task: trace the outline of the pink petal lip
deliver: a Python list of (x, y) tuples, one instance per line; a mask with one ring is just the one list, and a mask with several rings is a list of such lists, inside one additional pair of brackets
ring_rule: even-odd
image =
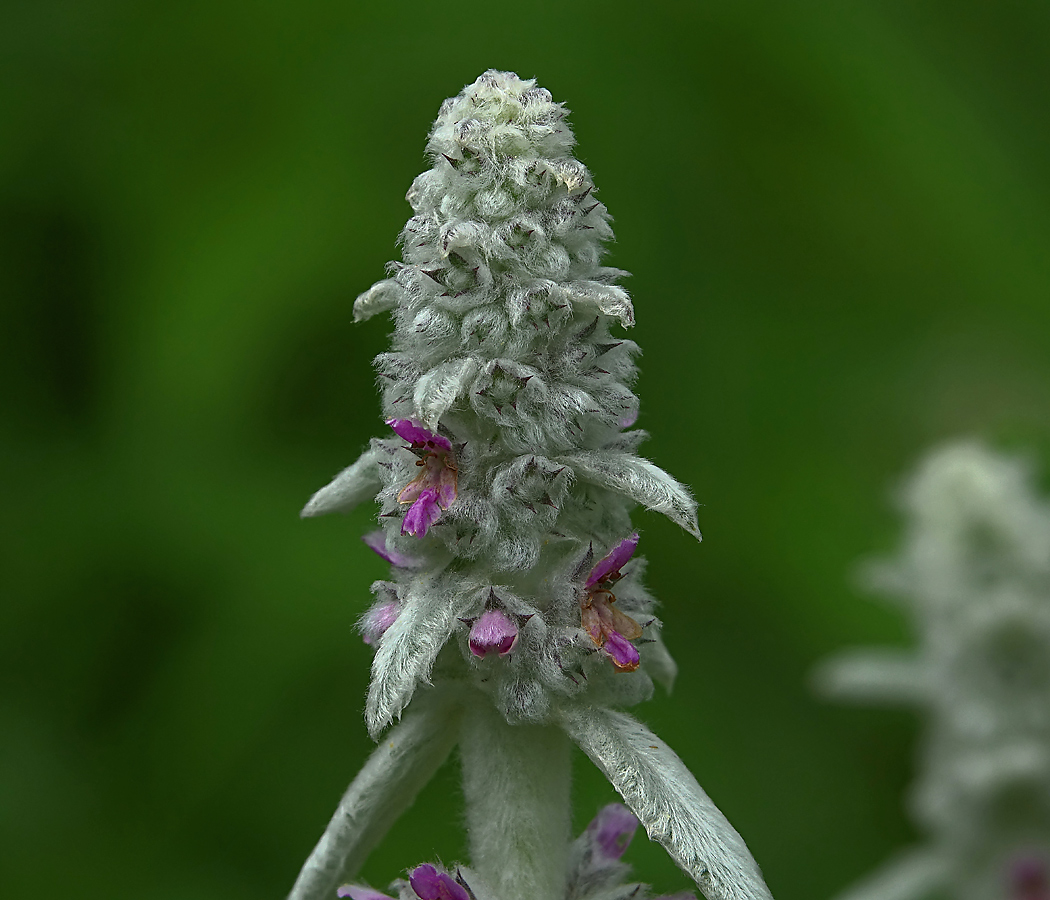
[(610, 576), (618, 572), (621, 567), (627, 563), (634, 553), (639, 541), (639, 533), (635, 533), (620, 541), (614, 548), (593, 567), (585, 584), (585, 589), (591, 589)]
[(457, 497), (457, 473), (455, 469), (450, 468), (446, 465), (441, 471), (438, 477), (437, 486), (437, 502), (442, 509), (447, 509)]
[(387, 548), (386, 535), (382, 529), (377, 529), (361, 537), (364, 543), (378, 555), (392, 565), (401, 568), (411, 568), (417, 565), (417, 561), (401, 552)]
[(422, 537), (426, 535), (429, 528), (441, 517), (442, 509), (438, 501), (438, 488), (428, 487), (422, 491), (404, 517), (402, 524), (402, 534)]
[(620, 671), (629, 672), (636, 670), (640, 663), (640, 657), (638, 649), (617, 632), (607, 632), (603, 648), (608, 654), (615, 668)]
[(445, 452), (451, 452), (451, 444), (448, 439), (427, 429), (423, 426), (411, 420), (405, 419), (389, 419), (385, 421), (401, 438), (414, 445), (433, 450), (441, 450)]

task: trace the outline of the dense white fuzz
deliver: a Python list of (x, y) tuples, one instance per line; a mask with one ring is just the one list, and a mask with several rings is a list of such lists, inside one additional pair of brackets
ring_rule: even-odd
[[(452, 627), (459, 608), (445, 599), (443, 579), (423, 576), (409, 584), (399, 595), (401, 610), (397, 618), (378, 641), (378, 650), (373, 661), (372, 678), (366, 704), (365, 717), (369, 732), (375, 738), (403, 711), (420, 682), (427, 682), (435, 659)], [(377, 583), (376, 588), (384, 587), (389, 583)]]
[(477, 360), (471, 357), (450, 361), (423, 375), (416, 384), (413, 396), (415, 407), (415, 417), (429, 428), (436, 429), (441, 417), (465, 392), (477, 368)]
[(919, 640), (914, 651), (849, 652), (825, 665), (817, 676), (821, 688), (840, 699), (906, 703), (920, 709), (927, 722), (921, 766), (910, 804), (927, 841), (923, 851), (887, 865), (875, 877), (843, 895), (850, 900), (923, 900), (932, 888), (953, 900), (994, 900), (1043, 896), (1050, 885), (1050, 506), (1035, 492), (1030, 467), (1020, 460), (998, 455), (976, 443), (962, 442), (939, 449), (925, 460), (901, 494), (909, 528), (898, 556), (871, 569), (872, 582), (891, 593), (910, 614)]
[(481, 697), (464, 715), (460, 754), (463, 762), (463, 780), (472, 865), (503, 900), (534, 900), (541, 897), (558, 898), (564, 895), (570, 837), (570, 816), (567, 801), (570, 785), (570, 743), (561, 728), (526, 725), (508, 728), (494, 708)]
[(647, 508), (664, 514), (699, 539), (701, 535), (697, 522), (697, 504), (686, 488), (665, 472), (647, 460), (625, 453), (609, 451), (591, 451), (567, 455), (563, 458), (576, 472), (579, 477), (621, 493)]
[(454, 690), (432, 691), (415, 704), (399, 725), (388, 733), (346, 791), (321, 839), (304, 864), (288, 900), (314, 900), (331, 897), (341, 878), (354, 876), (370, 852), (382, 839), (392, 824), (413, 802), (417, 794), (447, 757), (458, 735), (461, 706), (455, 702)]
[[(642, 559), (636, 560), (620, 590), (620, 609), (646, 625), (639, 671), (616, 673), (581, 630), (580, 590), (570, 568), (588, 546), (609, 547), (633, 530), (627, 513), (636, 503), (665, 514), (699, 538), (695, 503), (685, 486), (634, 452), (645, 434), (630, 428), (639, 410), (632, 388), (638, 346), (614, 331), (635, 322), (629, 294), (616, 283), (625, 272), (601, 265), (604, 243), (613, 234), (587, 167), (572, 156), (573, 139), (564, 108), (533, 83), (507, 73), (488, 72), (442, 108), (426, 147), (433, 167), (416, 179), (407, 195), (414, 213), (402, 232), (403, 259), (354, 304), (358, 321), (383, 311), (393, 312), (392, 349), (376, 358), (386, 417), (416, 423), (452, 447), (438, 461), (391, 432), (373, 441), (369, 452), (310, 499), (303, 516), (348, 509), (367, 495), (378, 495), (389, 554), (416, 561), (393, 574), (401, 614), (378, 645), (366, 717), (373, 733), (390, 723), (410, 699), (415, 682), (426, 679), (441, 648), (460, 627), (459, 618), (480, 615), (490, 588), (531, 622), (514, 654), (493, 672), (472, 663), (461, 673), (490, 694), (510, 721), (544, 721), (554, 697), (589, 696), (593, 702), (627, 704), (649, 697), (652, 674), (668, 685), (675, 671), (652, 614), (654, 604), (639, 582)], [(442, 472), (448, 501), (419, 496)]]
[(599, 708), (567, 707), (561, 713), (562, 722), (570, 736), (603, 772), (645, 828), (650, 838), (663, 844), (677, 864), (695, 880), (709, 900), (771, 900), (771, 895), (744, 841), (710, 799), (675, 753), (650, 730), (627, 714)]
[(332, 512), (347, 512), (366, 500), (373, 498), (381, 483), (377, 461), (374, 451), (368, 450), (356, 462), (343, 470), (327, 485), (316, 492), (310, 499), (299, 515), (305, 518), (317, 516)]
[[(367, 545), (392, 565), (390, 579), (374, 584), (378, 600), (360, 620), (361, 633), (376, 650), (364, 716), (375, 739), (409, 709), (390, 735), (405, 735), (417, 703), (454, 685), (467, 709), (460, 743), (474, 874), (423, 866), (394, 886), (403, 900), (427, 896), (482, 900), (622, 900), (645, 897), (642, 885), (621, 884), (622, 866), (569, 882), (569, 758), (566, 728), (608, 774), (646, 825), (713, 900), (762, 900), (769, 897), (747, 848), (673, 754), (636, 721), (608, 710), (648, 699), (655, 678), (669, 689), (676, 673), (642, 579), (645, 563), (629, 513), (638, 504), (665, 514), (699, 539), (695, 502), (686, 487), (635, 452), (646, 433), (632, 428), (640, 407), (633, 392), (639, 348), (619, 331), (634, 324), (632, 299), (617, 282), (627, 273), (600, 263), (612, 229), (587, 167), (572, 156), (573, 137), (564, 109), (543, 89), (510, 73), (489, 71), (442, 106), (426, 146), (431, 168), (415, 179), (406, 197), (414, 212), (401, 233), (402, 259), (354, 304), (356, 321), (390, 311), (394, 325), (390, 350), (375, 358), (387, 428), (366, 454), (310, 500), (303, 515), (345, 510), (371, 494), (378, 501), (381, 530), (367, 536)], [(332, 828), (313, 871), (333, 871)], [(295, 900), (321, 900), (314, 887), (305, 887)], [(379, 754), (373, 770), (397, 763)], [(373, 890), (351, 887), (360, 897), (376, 898)]]
[(397, 307), (403, 297), (404, 291), (395, 279), (386, 279), (375, 284), (367, 291), (360, 295), (354, 303), (354, 318), (356, 322), (364, 321), (379, 313), (389, 311)]

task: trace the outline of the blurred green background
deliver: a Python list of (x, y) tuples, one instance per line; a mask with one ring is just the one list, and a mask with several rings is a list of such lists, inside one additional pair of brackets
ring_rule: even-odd
[[(907, 642), (905, 622), (851, 585), (857, 559), (893, 548), (899, 531), (888, 490), (930, 443), (965, 433), (1050, 455), (1050, 4), (1028, 2), (604, 2), (511, 4), (76, 0), (7, 0), (0, 12), (0, 522), (0, 896), (155, 900), (282, 897), (370, 746), (360, 719), (370, 655), (351, 628), (386, 566), (358, 541), (374, 511), (301, 523), (296, 514), (306, 498), (382, 430), (369, 360), (387, 344), (384, 321), (352, 325), (352, 299), (381, 276), (409, 210), (404, 200), (438, 104), (491, 66), (535, 77), (571, 108), (580, 151), (617, 222), (611, 262), (633, 272), (647, 455), (693, 487), (701, 503), (702, 546), (655, 515), (637, 515), (680, 686), (638, 711), (680, 754), (748, 841), (778, 900), (827, 898), (914, 837), (903, 805), (918, 726), (908, 712), (841, 709), (814, 699), (807, 681), (815, 663), (844, 645)], [(364, 875), (380, 886), (419, 860), (463, 856), (456, 768), (449, 764), (369, 863)], [(664, 892), (686, 886), (661, 849), (639, 837), (628, 858)], [(577, 826), (612, 793), (584, 758), (578, 762)]]

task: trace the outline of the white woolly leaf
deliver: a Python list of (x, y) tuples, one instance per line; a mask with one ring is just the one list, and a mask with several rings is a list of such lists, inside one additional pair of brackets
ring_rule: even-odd
[(835, 699), (880, 704), (918, 704), (928, 700), (930, 692), (929, 674), (924, 664), (912, 654), (900, 651), (872, 649), (844, 653), (820, 665), (814, 674), (814, 686), (824, 695)]
[(320, 900), (335, 896), (335, 890), (342, 878), (352, 878), (394, 822), (412, 803), (418, 793), (444, 761), (457, 738), (460, 711), (453, 691), (443, 690), (423, 698), (383, 740), (347, 789), (322, 837), (302, 867), (288, 900)]
[(895, 857), (860, 882), (838, 895), (837, 900), (923, 900), (947, 882), (950, 868), (945, 860), (929, 851), (914, 850)]
[(404, 290), (395, 279), (386, 279), (376, 283), (365, 292), (358, 296), (354, 304), (354, 321), (359, 322), (367, 320), (377, 314), (391, 310), (398, 306), (404, 295)]
[(603, 314), (616, 317), (624, 327), (632, 327), (635, 323), (633, 305), (627, 291), (620, 286), (604, 284), (596, 281), (576, 281), (564, 286), (564, 289), (574, 301), (580, 301), (595, 304)]
[(560, 718), (569, 735), (604, 773), (645, 828), (650, 838), (661, 843), (678, 865), (694, 879), (708, 900), (773, 900), (758, 867), (741, 837), (717, 808), (676, 754), (659, 738), (631, 716), (604, 708), (580, 706), (561, 710)]
[(440, 418), (452, 405), (461, 394), (468, 383), (474, 376), (478, 366), (476, 359), (468, 357), (449, 361), (422, 376), (417, 382), (414, 391), (414, 402), (417, 417), (430, 429), (436, 429)]
[(451, 633), (460, 606), (447, 593), (435, 591), (433, 579), (420, 578), (402, 598), (402, 606), (398, 617), (382, 637), (372, 667), (372, 676), (365, 709), (366, 724), (373, 739), (398, 716), (409, 702), (418, 684), (427, 681), (434, 660)]
[(381, 486), (379, 470), (374, 450), (369, 449), (355, 463), (343, 470), (328, 484), (313, 495), (300, 513), (302, 518), (319, 516), (332, 512), (347, 512), (365, 500), (374, 499)]
[(583, 479), (626, 495), (647, 508), (662, 513), (678, 524), (700, 541), (701, 537), (697, 520), (697, 506), (688, 489), (650, 461), (625, 453), (606, 451), (581, 451), (561, 458)]

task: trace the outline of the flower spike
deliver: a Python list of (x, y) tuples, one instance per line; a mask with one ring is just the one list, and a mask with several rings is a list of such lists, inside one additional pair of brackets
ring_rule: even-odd
[[(410, 802), (453, 742), (459, 747), (471, 868), (423, 864), (387, 889), (403, 900), (647, 900), (645, 885), (624, 883), (628, 867), (621, 859), (639, 820), (713, 900), (772, 900), (747, 849), (673, 754), (637, 722), (613, 711), (647, 700), (656, 681), (668, 687), (676, 672), (645, 586), (628, 513), (635, 504), (666, 515), (700, 539), (696, 503), (688, 488), (636, 452), (646, 433), (637, 429), (636, 344), (621, 333), (636, 322), (632, 299), (618, 283), (627, 272), (601, 264), (612, 221), (586, 166), (573, 156), (574, 139), (565, 108), (532, 81), (492, 69), (443, 105), (426, 142), (430, 168), (415, 179), (406, 197), (414, 212), (400, 235), (401, 259), (353, 305), (356, 322), (392, 312), (391, 348), (375, 358), (388, 432), (308, 503), (304, 516), (346, 510), (371, 495), (377, 500), (379, 527), (364, 541), (393, 568), (357, 627), (374, 649), (364, 720), (379, 749), (344, 798), (288, 900), (330, 900), (342, 878), (349, 900), (389, 900), (384, 893), (352, 882), (366, 854)], [(570, 774), (573, 741), (600, 766), (628, 804), (608, 806), (577, 841), (571, 839)]]

